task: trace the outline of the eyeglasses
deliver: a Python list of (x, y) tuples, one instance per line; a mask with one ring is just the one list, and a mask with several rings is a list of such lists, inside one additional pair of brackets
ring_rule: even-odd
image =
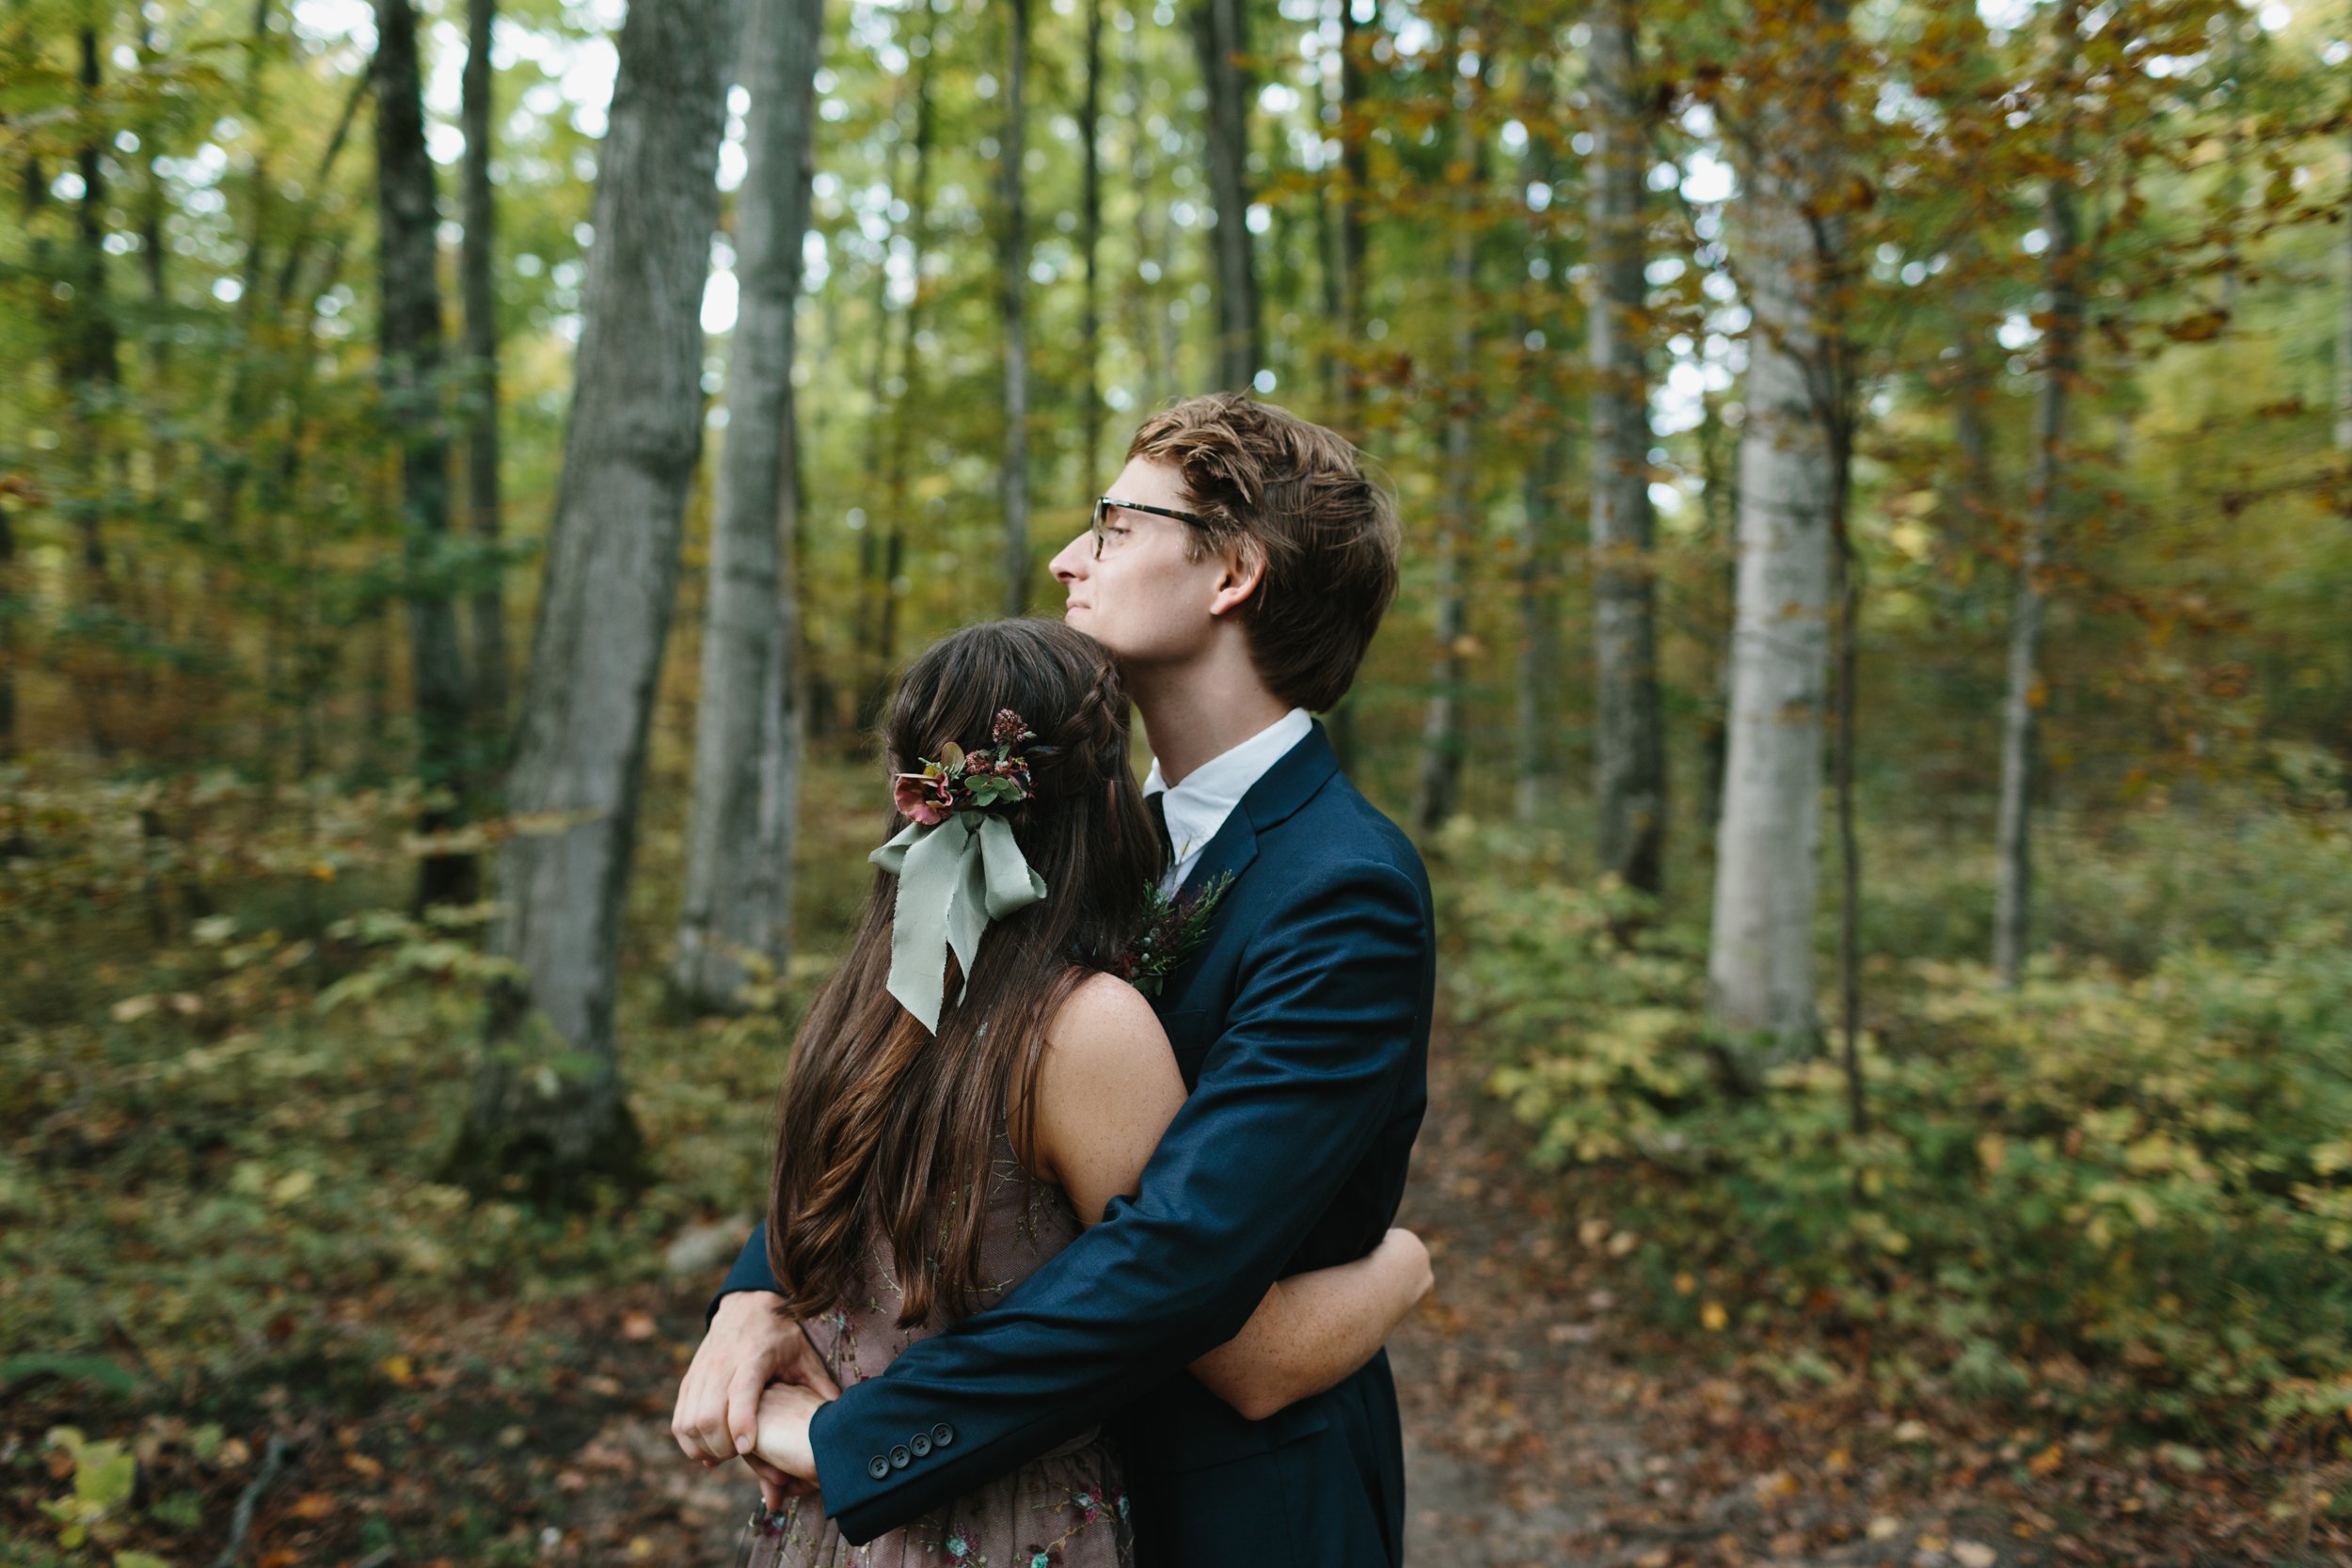
[(1103, 558), (1108, 534), (1106, 524), (1107, 514), (1113, 509), (1122, 510), (1175, 519), (1196, 527), (1210, 527), (1208, 519), (1194, 514), (1103, 496), (1097, 498), (1093, 507), (1089, 526), (1094, 544), (1094, 558), (1099, 560)]

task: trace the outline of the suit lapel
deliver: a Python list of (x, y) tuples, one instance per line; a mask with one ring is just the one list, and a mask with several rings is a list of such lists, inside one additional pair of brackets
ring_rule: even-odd
[[(1228, 918), (1234, 900), (1247, 896), (1240, 881), (1259, 855), (1259, 829), (1284, 822), (1337, 771), (1337, 761), (1321, 722), (1270, 768), (1245, 794), (1212, 838), (1179, 890), (1179, 895), (1206, 889), (1228, 874), (1235, 879), (1212, 922), (1212, 929)], [(1197, 960), (1187, 959), (1176, 972), (1156, 1008), (1164, 1018), (1174, 1018), (1193, 1010), (1192, 994), (1204, 973)], [(1213, 1021), (1206, 1034), (1212, 1039), (1221, 1028), (1221, 1020)], [(1180, 1052), (1188, 1042), (1178, 1040)]]

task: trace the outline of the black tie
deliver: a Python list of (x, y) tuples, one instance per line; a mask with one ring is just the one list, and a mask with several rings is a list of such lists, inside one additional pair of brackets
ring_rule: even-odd
[(1166, 790), (1148, 793), (1145, 798), (1151, 822), (1162, 853), (1164, 866), (1172, 865), (1175, 859), (1170, 832), (1166, 818)]

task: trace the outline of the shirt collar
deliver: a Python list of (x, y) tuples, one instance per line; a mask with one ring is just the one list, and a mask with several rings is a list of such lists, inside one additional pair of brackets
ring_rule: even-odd
[(1165, 807), (1170, 840), (1180, 857), (1206, 843), (1251, 787), (1312, 730), (1312, 719), (1303, 707), (1293, 707), (1274, 723), (1193, 770), (1178, 785), (1168, 785), (1155, 756), (1143, 787), (1145, 795), (1166, 792)]

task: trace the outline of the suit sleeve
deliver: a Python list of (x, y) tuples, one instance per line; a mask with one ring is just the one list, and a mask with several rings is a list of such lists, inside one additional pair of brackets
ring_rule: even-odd
[(901, 1352), (883, 1376), (853, 1386), (818, 1413), (812, 1431), (825, 1507), (852, 1543), (862, 1544), (1005, 1473), (1093, 1424), (1237, 1332), (1391, 1117), (1420, 1036), (1431, 931), (1417, 882), (1391, 864), (1358, 863), (1298, 879), (1261, 927), (1279, 935), (1245, 959), (1234, 1004), (1196, 1086), (1146, 1167), (1135, 1200), (1114, 1200), (1105, 1215), (999, 1304)]
[(723, 1298), (729, 1293), (755, 1290), (780, 1293), (781, 1288), (769, 1264), (766, 1249), (766, 1227), (763, 1220), (754, 1227), (734, 1264), (706, 1308), (706, 1328), (709, 1324)]

